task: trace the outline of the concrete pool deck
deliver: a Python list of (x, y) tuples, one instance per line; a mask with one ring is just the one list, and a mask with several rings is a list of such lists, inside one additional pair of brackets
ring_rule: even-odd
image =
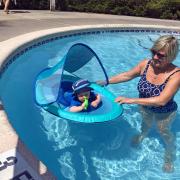
[(1, 31), (0, 41), (3, 41), (8, 39), (22, 34), (40, 30), (60, 27), (77, 26), (84, 25), (88, 25), (111, 24), (130, 24), (153, 25), (158, 25), (167, 26), (170, 28), (171, 26), (175, 27), (180, 28), (180, 21), (168, 20), (163, 20), (148, 18), (137, 17), (127, 16), (107, 15), (103, 14), (81, 13), (73, 12), (49, 12), (51, 11), (23, 10), (19, 11), (13, 10), (15, 11), (11, 11), (8, 15), (3, 13), (3, 11), (0, 11), (0, 33)]
[[(54, 28), (64, 28), (72, 26), (92, 25), (115, 24), (119, 24), (126, 25), (130, 24), (145, 25), (149, 27), (152, 25), (158, 25), (165, 26), (170, 29), (176, 30), (180, 32), (180, 21), (164, 20), (160, 20), (156, 19), (135, 17), (121, 16), (99, 14), (68, 12), (61, 12), (39, 11), (29, 11), (24, 10), (20, 11), (14, 11), (7, 15), (0, 11), (0, 47), (7, 45), (8, 48), (8, 44), (5, 42), (12, 42), (14, 37), (35, 31), (36, 31)], [(40, 161), (36, 159), (21, 141), (9, 123), (6, 115), (2, 106), (0, 109), (0, 123), (1, 121), (0, 130), (1, 143), (0, 146), (0, 158), (1, 166), (4, 162), (8, 162), (7, 158), (10, 157), (16, 158), (17, 162), (14, 162), (14, 165), (4, 167), (0, 166), (0, 180), (6, 180), (12, 178), (19, 175), (30, 176), (34, 177), (37, 180), (41, 179), (46, 180), (52, 180), (56, 179), (46, 168)], [(0, 48), (0, 52), (3, 53), (3, 52)], [(12, 37), (13, 39), (9, 40)]]

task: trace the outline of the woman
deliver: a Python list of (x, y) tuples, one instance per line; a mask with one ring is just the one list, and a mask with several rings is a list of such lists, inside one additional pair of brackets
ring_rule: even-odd
[(139, 98), (118, 97), (115, 101), (122, 104), (140, 104), (140, 111), (142, 115), (143, 119), (142, 123), (141, 134), (137, 135), (133, 140), (134, 143), (140, 143), (144, 139), (152, 125), (153, 121), (155, 120), (160, 134), (165, 143), (165, 152), (163, 169), (167, 172), (173, 172), (173, 163), (175, 150), (174, 137), (170, 130), (171, 124), (174, 120), (177, 108), (177, 103), (172, 99), (179, 89), (180, 85), (180, 68), (174, 65), (172, 62), (176, 57), (179, 51), (178, 46), (178, 42), (176, 38), (171, 35), (163, 35), (156, 41), (151, 49), (152, 59), (148, 60), (146, 59), (141, 62), (135, 67), (133, 69), (110, 78), (109, 83), (111, 84), (129, 81), (134, 78), (140, 76), (140, 80), (138, 84)]

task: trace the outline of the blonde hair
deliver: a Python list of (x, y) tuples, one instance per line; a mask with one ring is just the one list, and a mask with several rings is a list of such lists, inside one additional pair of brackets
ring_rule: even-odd
[(165, 51), (167, 58), (168, 61), (171, 62), (175, 59), (177, 55), (179, 50), (179, 46), (178, 41), (174, 36), (170, 35), (165, 35), (163, 36), (162, 36), (156, 40), (152, 48), (151, 49), (151, 50), (160, 51), (162, 50)]

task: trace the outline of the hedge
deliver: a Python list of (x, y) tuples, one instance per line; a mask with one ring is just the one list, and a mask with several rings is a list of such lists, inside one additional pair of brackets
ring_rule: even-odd
[[(133, 16), (148, 17), (152, 18), (169, 19), (180, 20), (180, 0), (56, 0), (56, 9), (62, 11), (76, 11), (81, 12), (102, 13), (109, 14), (124, 15)], [(12, 3), (11, 4), (11, 8), (22, 9), (30, 9), (45, 10), (49, 9), (49, 0), (16, 0), (17, 4), (16, 5)]]

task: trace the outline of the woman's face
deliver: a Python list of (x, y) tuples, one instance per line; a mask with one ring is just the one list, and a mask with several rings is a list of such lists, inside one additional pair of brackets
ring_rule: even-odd
[(152, 64), (153, 66), (158, 68), (162, 68), (166, 66), (166, 65), (170, 63), (168, 62), (166, 52), (162, 50), (159, 51), (151, 50), (152, 56), (152, 61), (153, 59)]
[(84, 98), (85, 96), (88, 100), (90, 96), (90, 91), (86, 91), (84, 92), (78, 93), (77, 96), (79, 101), (84, 102)]

